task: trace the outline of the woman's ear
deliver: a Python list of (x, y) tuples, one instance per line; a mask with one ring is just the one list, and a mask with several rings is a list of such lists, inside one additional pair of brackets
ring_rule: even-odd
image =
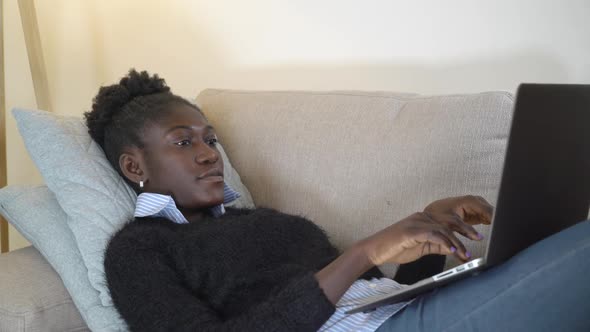
[(124, 152), (120, 155), (119, 160), (119, 165), (121, 170), (125, 177), (131, 181), (131, 182), (139, 184), (140, 181), (145, 181), (147, 178), (146, 174), (143, 169), (142, 159), (138, 151), (133, 151), (131, 152)]

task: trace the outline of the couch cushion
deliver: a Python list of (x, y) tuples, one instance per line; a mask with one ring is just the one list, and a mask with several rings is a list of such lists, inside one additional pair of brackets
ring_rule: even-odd
[(31, 246), (0, 255), (0, 283), (1, 287), (0, 302), (0, 331), (14, 332), (27, 331), (90, 331), (83, 320), (58, 275), (34, 247)]
[[(257, 205), (272, 207), (286, 212), (307, 216), (325, 229), (335, 244), (342, 248), (387, 226), (416, 211), (422, 211), (427, 204), (439, 198), (469, 194), (480, 195), (495, 205), (514, 98), (507, 92), (491, 92), (475, 94), (436, 96), (405, 95), (392, 93), (340, 92), (204, 90), (197, 98), (198, 103), (224, 140), (227, 151)], [(475, 256), (482, 256), (485, 250), (485, 243), (465, 239), (466, 245)], [(389, 276), (395, 272), (395, 266), (382, 266)], [(488, 226), (477, 226), (480, 232), (488, 236)], [(457, 261), (451, 257), (446, 266), (456, 265)]]

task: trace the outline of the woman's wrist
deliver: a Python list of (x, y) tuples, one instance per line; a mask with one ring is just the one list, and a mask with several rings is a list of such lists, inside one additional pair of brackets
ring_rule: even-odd
[(375, 266), (371, 261), (367, 255), (367, 250), (366, 245), (363, 241), (359, 241), (352, 245), (347, 251), (347, 253), (355, 263), (355, 266), (360, 270), (359, 276), (371, 269)]
[(329, 300), (335, 305), (348, 288), (363, 274), (374, 266), (368, 258), (364, 249), (361, 243), (356, 243), (337, 258), (321, 270), (315, 274), (316, 279)]

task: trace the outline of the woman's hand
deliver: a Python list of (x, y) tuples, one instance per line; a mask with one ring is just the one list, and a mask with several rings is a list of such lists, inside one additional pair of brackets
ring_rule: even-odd
[(494, 208), (480, 196), (463, 196), (438, 200), (428, 205), (423, 212), (416, 213), (402, 220), (363, 240), (359, 244), (373, 265), (380, 265), (387, 262), (401, 264), (407, 263), (429, 254), (453, 255), (466, 262), (471, 256), (461, 241), (455, 236), (454, 231), (473, 240), (480, 240), (484, 238), (471, 226), (478, 224), (490, 224)]
[(454, 197), (438, 200), (430, 204), (424, 209), (424, 213), (434, 220), (445, 225), (454, 231), (460, 233), (464, 236), (475, 240), (479, 240), (479, 235), (471, 225), (484, 224), (490, 225), (493, 212), (493, 206), (488, 203), (482, 196), (468, 196)]

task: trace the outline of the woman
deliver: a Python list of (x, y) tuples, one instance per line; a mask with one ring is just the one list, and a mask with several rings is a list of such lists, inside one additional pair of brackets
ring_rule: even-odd
[(111, 164), (139, 194), (134, 218), (110, 240), (105, 257), (106, 277), (114, 305), (133, 331), (302, 331), (329, 330), (343, 331), (446, 330), (537, 330), (560, 328), (565, 330), (590, 329), (590, 321), (584, 313), (589, 310), (590, 291), (583, 279), (590, 271), (587, 258), (590, 235), (589, 223), (585, 222), (534, 245), (504, 264), (472, 278), (450, 285), (406, 303), (385, 306), (367, 314), (344, 315), (347, 303), (380, 289), (401, 287), (390, 279), (378, 277), (375, 267), (386, 262), (402, 264), (414, 261), (427, 254), (453, 255), (466, 262), (471, 257), (455, 233), (474, 240), (483, 239), (471, 225), (491, 223), (492, 207), (481, 197), (468, 196), (443, 199), (375, 234), (358, 242), (341, 254), (333, 247), (322, 230), (308, 220), (269, 209), (226, 209), (222, 206), (237, 195), (223, 183), (223, 164), (216, 146), (215, 130), (196, 106), (172, 94), (161, 78), (132, 70), (117, 84), (101, 88), (86, 119), (92, 138), (100, 144)]

